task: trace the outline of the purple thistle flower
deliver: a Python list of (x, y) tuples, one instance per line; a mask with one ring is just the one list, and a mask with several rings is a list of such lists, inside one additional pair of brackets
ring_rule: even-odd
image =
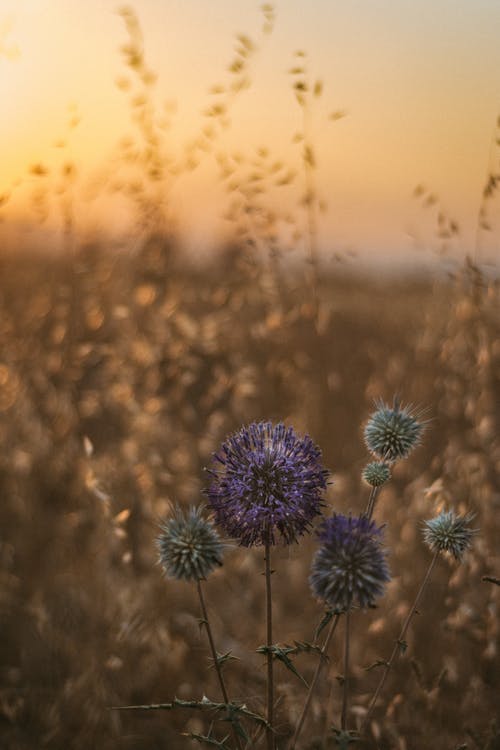
[(238, 540), (241, 545), (249, 547), (255, 545), (276, 544), (277, 538), (285, 544), (291, 544), (310, 528), (313, 519), (321, 513), (322, 493), (326, 487), (328, 473), (321, 464), (321, 452), (309, 436), (298, 437), (292, 428), (281, 424), (275, 426), (269, 422), (251, 423), (228, 437), (214, 457), (218, 466), (210, 471), (212, 482), (206, 491), (209, 506), (214, 511), (216, 523), (220, 525), (228, 535)]
[(326, 602), (328, 606), (337, 611), (344, 611), (353, 606), (368, 607), (372, 605), (375, 598), (383, 594), (385, 584), (390, 578), (386, 557), (379, 540), (382, 530), (366, 517), (348, 517), (341, 514), (335, 514), (323, 522), (318, 535), (322, 544), (313, 561), (309, 582), (314, 595)]

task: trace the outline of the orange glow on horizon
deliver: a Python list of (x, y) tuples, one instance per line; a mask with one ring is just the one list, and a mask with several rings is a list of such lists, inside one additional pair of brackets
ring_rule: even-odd
[[(259, 46), (248, 67), (252, 85), (231, 100), (228, 129), (221, 129), (208, 151), (194, 150), (198, 166), (166, 181), (169, 201), (179, 226), (202, 241), (221, 232), (228, 203), (213, 155), (242, 153), (250, 169), (259, 149), (265, 148), (297, 173), (296, 185), (271, 190), (271, 205), (284, 206), (302, 224), (300, 198), (304, 191), (300, 144), (292, 141), (302, 127), (301, 112), (294, 99), (288, 71), (294, 64), (293, 50), (306, 49), (311, 82), (322, 79), (325, 92), (311, 103), (310, 135), (318, 165), (313, 175), (319, 196), (329, 207), (319, 218), (321, 247), (395, 252), (413, 243), (408, 237), (421, 220), (411, 193), (421, 181), (438, 195), (447, 212), (460, 221), (464, 246), (473, 241), (481, 192), (487, 172), (491, 135), (497, 114), (500, 53), (493, 31), (500, 9), (487, 2), (477, 3), (473, 25), (470, 8), (460, 3), (461, 15), (446, 18), (451, 6), (443, 0), (437, 3), (423, 2), (419, 13), (380, 2), (380, 9), (361, 13), (361, 3), (345, 4), (335, 8), (321, 0), (312, 13), (295, 0), (277, 5), (274, 33), (263, 36), (261, 28), (264, 22), (257, 3), (245, 2), (237, 7), (224, 0), (203, 7), (192, 0), (165, 6), (146, 0), (135, 6), (143, 31), (146, 62), (159, 78), (151, 90), (157, 111), (171, 123), (165, 132), (165, 153), (174, 163), (187, 162), (186, 146), (202, 136), (211, 121), (203, 114), (218, 97), (207, 93), (215, 83), (227, 87), (233, 79), (228, 71), (235, 31), (244, 31)], [(75, 225), (83, 231), (98, 227), (128, 229), (131, 223), (122, 199), (114, 204), (109, 189), (125, 168), (118, 158), (118, 145), (124, 137), (137, 138), (137, 124), (132, 123), (130, 100), (135, 91), (119, 90), (115, 82), (134, 77), (125, 67), (119, 49), (128, 39), (113, 2), (90, 0), (85, 7), (73, 0), (56, 4), (43, 0), (7, 1), (0, 15), (0, 96), (8, 105), (8, 116), (0, 124), (2, 160), (0, 217), (9, 220), (60, 222), (61, 204), (70, 191)], [(348, 114), (337, 122), (328, 116), (339, 109)], [(65, 182), (62, 174), (70, 163), (75, 174)], [(41, 195), (44, 191), (51, 196), (44, 208)]]

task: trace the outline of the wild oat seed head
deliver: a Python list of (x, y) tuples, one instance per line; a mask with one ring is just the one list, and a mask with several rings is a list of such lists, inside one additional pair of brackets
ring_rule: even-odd
[(390, 479), (391, 475), (389, 466), (385, 463), (381, 462), (371, 462), (364, 467), (362, 474), (363, 479), (370, 485), (373, 487), (379, 487), (386, 483)]
[(228, 437), (214, 457), (216, 466), (209, 471), (212, 481), (207, 491), (208, 503), (215, 515), (215, 521), (230, 536), (238, 540), (240, 544), (247, 547), (269, 543), (273, 545), (280, 541), (287, 545), (293, 543), (310, 528), (313, 519), (321, 513), (322, 494), (326, 487), (328, 473), (321, 464), (321, 452), (309, 436), (299, 437), (291, 427), (267, 422), (251, 423)]
[(168, 577), (180, 580), (196, 581), (204, 579), (218, 566), (222, 566), (223, 545), (216, 530), (211, 522), (203, 517), (202, 507), (192, 507), (186, 512), (176, 505), (172, 518), (168, 519), (161, 524), (161, 533), (157, 539), (157, 545), (159, 552), (159, 559), (165, 573)]
[(341, 514), (335, 514), (323, 522), (318, 536), (322, 543), (313, 560), (309, 581), (313, 594), (333, 609), (344, 611), (353, 606), (368, 607), (372, 605), (375, 599), (383, 594), (385, 585), (390, 579), (385, 553), (381, 545), (380, 538), (382, 530), (364, 516), (356, 517), (348, 517)]
[(477, 533), (477, 529), (472, 529), (467, 526), (475, 515), (467, 514), (464, 516), (457, 515), (452, 511), (443, 511), (437, 517), (424, 521), (424, 540), (433, 551), (446, 552), (451, 553), (456, 560), (461, 561), (465, 552), (470, 548), (474, 534)]
[(371, 453), (384, 462), (393, 463), (399, 459), (406, 458), (416, 446), (420, 443), (424, 426), (411, 411), (408, 407), (402, 407), (395, 398), (393, 408), (382, 402), (378, 402), (376, 411), (371, 415), (364, 429), (364, 436), (366, 445)]

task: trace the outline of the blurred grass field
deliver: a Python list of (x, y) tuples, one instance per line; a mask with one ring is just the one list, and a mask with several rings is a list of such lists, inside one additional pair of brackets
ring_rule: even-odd
[[(386, 658), (430, 557), (421, 540), (420, 523), (446, 503), (461, 511), (474, 510), (480, 532), (463, 566), (441, 561), (410, 633), (408, 653), (394, 667), (364, 747), (411, 750), (427, 747), (499, 749), (498, 586), (482, 581), (482, 575), (499, 576), (500, 446), (498, 438), (500, 393), (499, 285), (468, 262), (451, 277), (375, 276), (356, 269), (320, 273), (313, 295), (307, 268), (259, 260), (250, 251), (228, 248), (202, 266), (188, 262), (176, 242), (157, 235), (132, 254), (118, 254), (90, 245), (69, 256), (5, 252), (0, 258), (0, 571), (0, 746), (13, 750), (48, 748), (184, 748), (197, 746), (179, 732), (208, 730), (209, 716), (184, 712), (116, 713), (109, 706), (219, 696), (200, 626), (196, 593), (189, 585), (165, 580), (156, 562), (154, 539), (170, 502), (203, 503), (204, 467), (225, 435), (253, 419), (283, 420), (316, 439), (333, 477), (327, 504), (334, 510), (361, 512), (368, 494), (359, 477), (367, 457), (361, 430), (376, 398), (394, 396), (427, 407), (430, 422), (423, 445), (396, 470), (377, 507), (378, 519), (386, 523), (393, 580), (378, 609), (353, 616), (353, 693), (350, 724), (360, 720), (377, 680), (376, 670), (364, 670), (378, 658)], [(265, 640), (262, 552), (233, 549), (206, 587), (218, 648), (237, 657), (225, 667), (231, 695), (260, 711), (264, 695), (265, 661), (254, 650)], [(275, 634), (280, 643), (312, 639), (322, 611), (308, 591), (307, 576), (315, 542), (312, 538), (275, 554)], [(304, 748), (329, 747), (329, 726), (339, 720), (340, 635), (302, 738)], [(278, 665), (278, 729), (289, 737), (305, 696), (305, 687)], [(306, 677), (313, 675), (315, 656), (299, 655), (296, 664)]]
[[(301, 130), (282, 137), (295, 145), (289, 161), (243, 140), (235, 152), (228, 137), (234, 103), (250, 87), (253, 59), (273, 30), (275, 8), (264, 4), (260, 37), (237, 34), (233, 55), (223, 77), (211, 89), (194, 138), (176, 151), (171, 142), (172, 103), (160, 110), (156, 78), (146, 59), (144, 37), (137, 14), (128, 6), (119, 11), (127, 33), (117, 85), (128, 98), (132, 133), (123, 134), (97, 178), (73, 155), (70, 136), (80, 120), (75, 104), (55, 163), (33, 162), (10, 192), (27, 196), (30, 213), (24, 234), (4, 223), (0, 240), (0, 747), (9, 750), (175, 750), (199, 746), (182, 733), (207, 733), (212, 716), (191, 712), (115, 712), (112, 706), (219, 697), (193, 586), (163, 579), (153, 542), (171, 503), (201, 504), (211, 455), (228, 433), (253, 420), (282, 420), (317, 441), (332, 475), (327, 510), (358, 513), (366, 507), (368, 489), (359, 478), (367, 459), (361, 429), (377, 398), (425, 407), (429, 423), (421, 448), (395, 468), (393, 479), (381, 492), (375, 516), (385, 526), (393, 579), (377, 609), (353, 614), (351, 727), (359, 726), (377, 681), (376, 660), (387, 658), (430, 559), (421, 536), (422, 521), (444, 507), (474, 512), (478, 535), (462, 566), (441, 559), (408, 637), (409, 649), (392, 671), (361, 748), (384, 750), (500, 750), (499, 587), (482, 577), (500, 578), (500, 279), (469, 261), (453, 265), (450, 259), (464, 241), (459, 225), (427, 185), (413, 191), (422, 217), (420, 244), (448, 256), (446, 273), (439, 257), (426, 275), (374, 265), (372, 271), (340, 251), (331, 263), (319, 240), (326, 203), (318, 190), (321, 154), (316, 153), (313, 126), (323, 89), (304, 50), (294, 52), (287, 75)], [(229, 549), (222, 569), (205, 585), (218, 651), (235, 655), (225, 667), (231, 697), (262, 713), (266, 665), (255, 649), (265, 641), (263, 550)], [(175, 200), (184, 195), (181, 179), (210, 156), (233, 240), (197, 262), (178, 232)], [(315, 543), (313, 535), (292, 548), (275, 549), (275, 637), (281, 644), (312, 640), (323, 611), (309, 593), (307, 580)], [(302, 750), (335, 747), (330, 730), (340, 716), (341, 635), (340, 630), (301, 738)], [(500, 182), (497, 165), (500, 124), (497, 120), (478, 218), (475, 253), (497, 247), (494, 204)], [(278, 749), (283, 750), (301, 710), (307, 689), (279, 663), (276, 668)], [(95, 203), (108, 219), (91, 243), (85, 220)], [(294, 664), (309, 680), (317, 656), (300, 653)], [(126, 218), (128, 242), (112, 239), (117, 217)], [(33, 225), (48, 229), (32, 249)], [(12, 195), (0, 195), (4, 221)], [(327, 118), (334, 123), (346, 113), (335, 109)], [(215, 737), (224, 737), (227, 726), (214, 726)]]

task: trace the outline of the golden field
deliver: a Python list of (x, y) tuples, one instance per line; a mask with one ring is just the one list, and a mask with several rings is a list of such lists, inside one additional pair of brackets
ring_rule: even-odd
[[(386, 526), (393, 580), (377, 609), (353, 615), (353, 679), (349, 723), (358, 725), (377, 681), (376, 670), (364, 669), (388, 654), (430, 558), (421, 536), (421, 522), (443, 507), (474, 511), (479, 532), (462, 566), (441, 559), (410, 632), (408, 652), (395, 665), (361, 748), (414, 750), (426, 747), (499, 749), (498, 586), (481, 578), (499, 576), (500, 448), (498, 439), (500, 382), (499, 285), (468, 262), (450, 277), (373, 276), (352, 266), (314, 274), (309, 266), (288, 267), (279, 257), (260, 261), (251, 250), (229, 247), (202, 265), (187, 262), (176, 242), (154, 234), (133, 254), (119, 254), (91, 245), (64, 256), (4, 253), (0, 260), (0, 478), (1, 482), (0, 541), (0, 734), (2, 747), (17, 750), (41, 748), (189, 748), (197, 745), (181, 732), (207, 734), (212, 716), (193, 711), (115, 712), (111, 706), (219, 696), (193, 586), (165, 580), (158, 565), (154, 540), (171, 503), (202, 504), (211, 454), (228, 433), (255, 419), (282, 420), (315, 438), (333, 475), (327, 498), (329, 509), (362, 512), (368, 495), (359, 475), (367, 459), (361, 430), (376, 398), (392, 399), (393, 395), (426, 408), (429, 422), (422, 447), (395, 469), (392, 481), (382, 490), (375, 517)], [(232, 697), (258, 712), (263, 711), (265, 659), (254, 651), (265, 639), (262, 550), (228, 549), (223, 567), (205, 585), (218, 650), (236, 656), (224, 668)], [(323, 610), (309, 592), (307, 580), (315, 536), (292, 548), (278, 548), (274, 554), (275, 637), (281, 644), (312, 640)], [(302, 741), (303, 749), (334, 746), (329, 729), (340, 712), (341, 635), (334, 642)], [(305, 697), (305, 687), (280, 664), (276, 665), (279, 748), (290, 735)], [(315, 654), (298, 654), (294, 663), (307, 680), (313, 673)], [(212, 729), (219, 741), (229, 732), (218, 723)]]

